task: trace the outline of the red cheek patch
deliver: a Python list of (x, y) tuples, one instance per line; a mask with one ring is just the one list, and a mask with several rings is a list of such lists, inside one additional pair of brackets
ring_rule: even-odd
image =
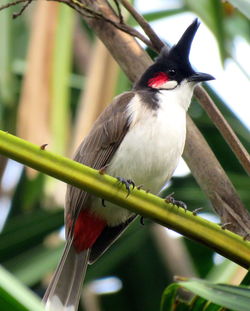
[(163, 72), (160, 72), (158, 73), (152, 78), (148, 80), (148, 86), (154, 88), (158, 88), (169, 80), (168, 76)]

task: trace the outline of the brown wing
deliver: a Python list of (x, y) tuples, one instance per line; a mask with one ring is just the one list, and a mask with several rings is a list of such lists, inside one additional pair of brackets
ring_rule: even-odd
[[(128, 130), (129, 126), (129, 120), (126, 111), (127, 103), (135, 96), (134, 92), (126, 92), (116, 97), (113, 102), (109, 105), (95, 122), (90, 132), (80, 145), (75, 155), (74, 160), (81, 163), (96, 169), (100, 169), (110, 162), (111, 159)], [(66, 197), (65, 216), (66, 229), (67, 233), (71, 232), (75, 220), (80, 210), (87, 207), (88, 201), (90, 195), (86, 192), (68, 184)]]
[(90, 255), (89, 258), (89, 264), (93, 264), (115, 241), (119, 238), (131, 223), (135, 220), (137, 216), (133, 215), (124, 223), (120, 225), (114, 227), (110, 227), (106, 226), (101, 235), (100, 235), (91, 249)]

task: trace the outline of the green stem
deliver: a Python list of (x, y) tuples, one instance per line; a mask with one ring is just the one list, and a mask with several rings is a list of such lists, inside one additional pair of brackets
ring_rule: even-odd
[(195, 216), (190, 212), (166, 203), (165, 200), (136, 188), (127, 197), (127, 191), (118, 183), (116, 179), (105, 174), (103, 175), (96, 170), (46, 150), (42, 150), (40, 147), (23, 140), (8, 133), (0, 131), (0, 153), (6, 156), (40, 171), (96, 195), (130, 210), (145, 217), (153, 219), (157, 222), (182, 234), (189, 238), (199, 241), (215, 250), (219, 253), (245, 267), (249, 269), (250, 261), (250, 243), (239, 236), (227, 230), (220, 229), (221, 227), (198, 216)]
[(72, 41), (74, 25), (74, 13), (72, 9), (66, 6), (59, 6), (58, 9), (59, 10), (55, 40), (52, 70), (52, 82), (51, 86), (52, 90), (52, 96), (51, 100), (53, 104), (51, 114), (51, 121), (53, 140), (53, 150), (61, 154), (65, 154), (65, 146), (68, 139), (67, 134), (69, 131), (69, 94), (70, 90), (69, 85), (69, 80), (71, 71), (72, 55)]

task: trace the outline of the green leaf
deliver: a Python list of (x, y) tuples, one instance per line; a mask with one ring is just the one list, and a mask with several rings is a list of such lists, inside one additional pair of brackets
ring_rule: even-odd
[(207, 303), (204, 308), (204, 311), (222, 311), (223, 308), (220, 306), (219, 305), (207, 302)]
[(228, 2), (229, 2), (234, 6), (243, 14), (249, 18), (250, 18), (250, 1), (248, 0), (228, 0)]
[(224, 307), (232, 309), (236, 311), (249, 311), (250, 299), (250, 289), (246, 287), (240, 287), (222, 284), (214, 284), (207, 281), (195, 279), (190, 279), (189, 281), (179, 282), (180, 285), (188, 289), (198, 295), (213, 302), (213, 303), (218, 304)]
[(190, 310), (197, 311), (204, 310), (205, 305), (207, 301), (205, 299), (198, 296), (195, 296), (192, 300), (190, 304)]
[(30, 214), (17, 217), (8, 222), (4, 230), (0, 236), (0, 261), (2, 262), (18, 255), (23, 251), (34, 246), (35, 246), (41, 242), (47, 234), (57, 229), (63, 225), (63, 210), (59, 210), (51, 212), (45, 211), (37, 211)]
[(20, 283), (8, 272), (4, 268), (0, 266), (0, 300), (1, 310), (8, 311), (28, 311), (28, 310), (32, 311), (36, 310), (37, 311), (41, 311), (45, 310), (40, 301), (38, 297), (27, 288)]
[(50, 249), (42, 245), (38, 246), (25, 252), (18, 256), (16, 256), (7, 262), (5, 266), (17, 279), (23, 283), (28, 286), (32, 286), (37, 283), (47, 274), (53, 271), (57, 265), (60, 257), (63, 251), (64, 246), (62, 245), (56, 248)]
[(248, 272), (245, 276), (241, 283), (241, 285), (248, 285), (249, 287), (250, 283), (250, 271), (248, 271)]
[(180, 290), (180, 285), (176, 283), (173, 283), (166, 288), (163, 293), (161, 302), (161, 306), (160, 310), (163, 311), (217, 311), (221, 310), (221, 306), (209, 302), (205, 299), (198, 296), (193, 297), (191, 301), (192, 302), (186, 301), (182, 301), (180, 297), (182, 296), (180, 293), (179, 288)]
[(162, 296), (160, 310), (163, 311), (170, 311), (175, 310), (174, 306), (178, 289), (179, 289), (179, 285), (175, 283), (173, 283), (165, 289)]

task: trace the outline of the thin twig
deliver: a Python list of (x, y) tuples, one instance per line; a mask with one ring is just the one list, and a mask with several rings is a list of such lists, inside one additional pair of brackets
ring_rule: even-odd
[[(66, 4), (73, 8), (83, 16), (89, 18), (95, 18), (103, 20), (111, 24), (118, 29), (126, 33), (130, 34), (130, 35), (139, 39), (148, 46), (152, 49), (155, 50), (155, 49), (152, 45), (151, 41), (146, 38), (145, 36), (135, 29), (126, 24), (122, 23), (118, 23), (106, 17), (101, 13), (90, 8), (77, 0), (51, 0), (49, 1), (53, 1)], [(86, 13), (87, 11), (88, 15)]]
[(18, 0), (11, 2), (4, 5), (0, 6), (0, 11), (4, 9), (8, 8), (12, 6), (14, 6), (20, 3), (27, 2), (27, 0)]
[[(77, 12), (83, 17), (89, 18), (93, 18), (94, 16), (89, 14), (89, 15), (84, 12), (83, 13), (82, 7), (77, 6), (75, 2), (76, 1), (69, 1), (65, 0), (67, 1), (61, 0), (47, 0), (53, 2), (57, 2), (65, 4), (69, 6)], [(97, 15), (96, 18), (98, 18)]]
[(122, 25), (124, 23), (123, 16), (122, 15), (120, 6), (118, 0), (113, 0), (116, 6), (120, 22)]
[[(135, 29), (124, 23), (118, 23), (112, 20), (107, 18), (102, 14), (90, 8), (77, 0), (48, 0), (66, 4), (75, 10), (81, 15), (84, 17), (89, 18), (95, 18), (103, 20), (111, 24), (115, 27), (124, 32), (129, 34), (134, 37), (138, 38), (140, 40), (152, 49), (157, 51), (150, 41), (145, 36)], [(14, 18), (20, 15), (21, 15), (24, 10), (33, 0), (17, 0), (1, 6), (0, 7), (0, 11), (9, 7), (14, 6), (20, 3), (27, 2), (27, 5), (26, 5), (22, 8), (20, 12), (13, 16)], [(87, 12), (88, 14), (85, 13)]]
[(163, 46), (165, 46), (165, 45), (152, 28), (149, 24), (143, 17), (142, 15), (138, 13), (130, 3), (126, 0), (120, 0), (120, 1), (123, 5), (134, 18), (138, 23), (147, 35), (152, 43), (152, 45), (155, 47), (153, 48), (159, 52), (160, 52)]
[(206, 91), (201, 87), (196, 87), (194, 94), (197, 99), (208, 115), (212, 120), (214, 124), (218, 129), (233, 152), (238, 159), (242, 166), (244, 168), (248, 175), (250, 175), (250, 156), (249, 154), (240, 141), (234, 132), (231, 127), (225, 119), (222, 114)]
[(21, 16), (24, 11), (30, 4), (33, 0), (28, 0), (23, 6), (19, 12), (15, 13), (12, 14), (12, 16), (14, 19), (20, 16)]

